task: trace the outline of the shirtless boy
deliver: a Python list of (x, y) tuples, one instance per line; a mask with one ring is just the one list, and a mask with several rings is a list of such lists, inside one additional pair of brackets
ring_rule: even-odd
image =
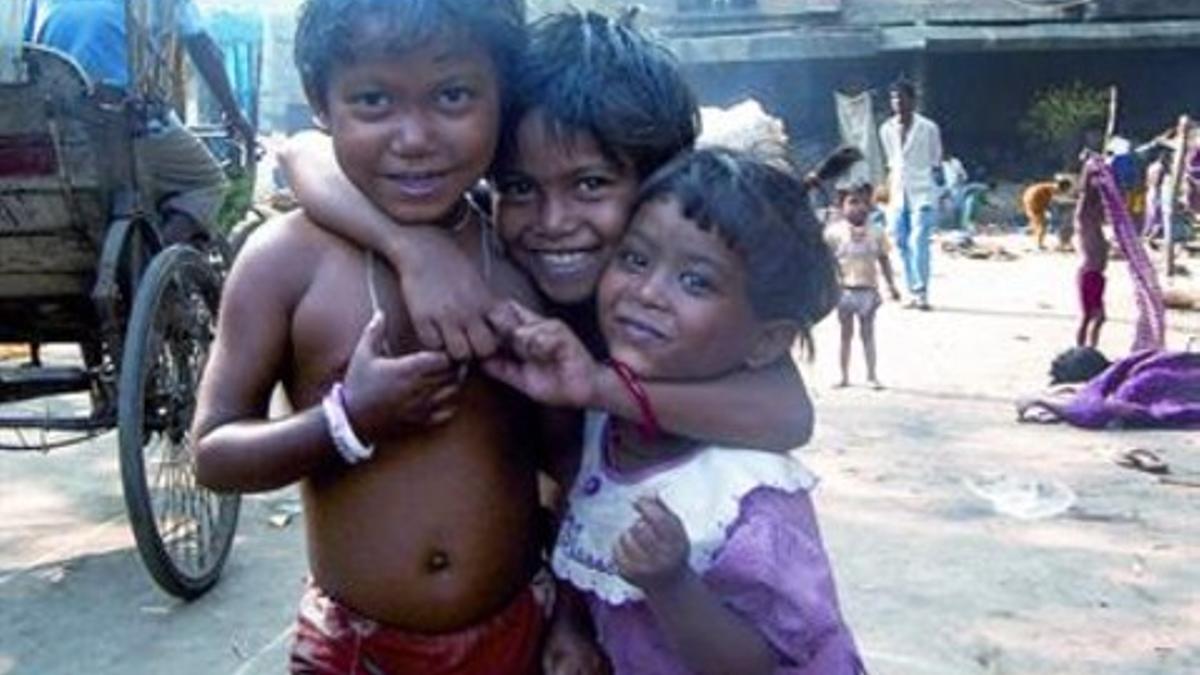
[(1081, 181), (1081, 190), (1074, 216), (1079, 249), (1082, 259), (1077, 275), (1077, 280), (1082, 316), (1077, 332), (1076, 345), (1097, 348), (1101, 329), (1106, 318), (1104, 299), (1106, 284), (1105, 272), (1108, 260), (1108, 243), (1102, 230), (1105, 219), (1104, 209), (1098, 189), (1093, 184), (1095, 169), (1085, 167)]
[[(479, 673), (536, 673), (543, 613), (531, 584), (539, 562), (536, 529), (535, 439), (526, 438), (528, 403), (483, 376), (465, 375), (441, 352), (421, 351), (396, 281), (388, 265), (294, 212), (269, 224), (247, 244), (227, 282), (215, 346), (202, 383), (194, 430), (198, 479), (215, 490), (250, 492), (301, 482), (312, 583), (301, 603), (292, 672)], [(490, 249), (482, 216), (463, 196), (487, 169), (498, 141), (504, 87), (523, 42), (521, 3), (507, 0), (308, 0), (301, 11), (296, 38), (297, 63), (315, 113), (331, 136), (339, 166), (357, 188), (399, 225), (439, 223), (499, 293), (528, 302), (535, 300), (523, 280)], [(282, 382), (296, 413), (267, 421), (268, 400), (275, 382)]]

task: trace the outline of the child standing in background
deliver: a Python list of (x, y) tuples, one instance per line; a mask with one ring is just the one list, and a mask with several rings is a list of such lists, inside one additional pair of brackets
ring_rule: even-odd
[(1082, 315), (1076, 338), (1076, 346), (1097, 348), (1101, 329), (1106, 318), (1104, 299), (1106, 284), (1105, 272), (1108, 259), (1108, 243), (1104, 235), (1103, 226), (1105, 220), (1104, 209), (1099, 192), (1093, 184), (1093, 169), (1085, 167), (1081, 181), (1080, 194), (1074, 215), (1079, 251), (1082, 258), (1077, 277), (1077, 281)]
[(881, 389), (882, 385), (877, 376), (877, 354), (875, 336), (875, 315), (882, 301), (878, 288), (878, 272), (882, 272), (892, 300), (899, 300), (900, 296), (889, 259), (890, 247), (885, 233), (870, 222), (870, 207), (871, 185), (866, 184), (841, 192), (839, 196), (839, 215), (827, 235), (827, 240), (838, 260), (842, 291), (837, 310), (841, 331), (840, 357), (841, 379), (837, 387), (849, 386), (849, 366), (855, 319), (857, 318), (866, 362), (868, 383), (875, 389)]

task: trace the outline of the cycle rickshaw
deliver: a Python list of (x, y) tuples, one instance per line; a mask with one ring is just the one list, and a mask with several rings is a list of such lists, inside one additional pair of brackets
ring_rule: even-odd
[[(91, 410), (78, 416), (12, 412), (0, 413), (0, 428), (12, 433), (30, 431), (72, 435), (65, 442), (9, 443), (5, 450), (46, 450), (116, 428), (124, 500), (141, 559), (159, 587), (176, 596), (191, 600), (215, 584), (233, 543), (241, 498), (211, 492), (195, 483), (189, 433), (196, 390), (213, 336), (228, 248), (219, 234), (210, 245), (164, 245), (158, 230), (160, 215), (140, 173), (133, 140), (149, 100), (179, 101), (180, 64), (173, 34), (150, 31), (157, 11), (169, 17), (174, 0), (126, 0), (131, 80), (130, 90), (119, 97), (104, 96), (69, 55), (29, 43), (16, 48), (15, 74), (0, 84), (0, 343), (76, 343), (79, 347), (82, 365), (0, 364), (0, 403), (24, 402), (71, 392), (87, 392)], [(232, 160), (253, 175), (253, 151)]]

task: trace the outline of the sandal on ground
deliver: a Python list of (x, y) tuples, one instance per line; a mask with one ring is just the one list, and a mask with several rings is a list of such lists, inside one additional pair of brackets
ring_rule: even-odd
[(1017, 421), (1020, 423), (1053, 424), (1061, 422), (1062, 417), (1044, 403), (1035, 399), (1021, 399), (1016, 403), (1017, 411)]
[(1169, 474), (1169, 465), (1156, 453), (1150, 450), (1142, 448), (1135, 448), (1119, 454), (1114, 460), (1119, 466), (1157, 475)]

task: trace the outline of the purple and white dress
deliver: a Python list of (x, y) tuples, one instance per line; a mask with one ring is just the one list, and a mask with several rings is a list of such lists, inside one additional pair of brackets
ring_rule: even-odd
[(839, 610), (833, 577), (808, 494), (817, 481), (795, 458), (761, 451), (709, 446), (667, 465), (636, 474), (620, 475), (606, 453), (607, 415), (590, 413), (587, 420), (582, 461), (552, 558), (554, 573), (585, 593), (601, 645), (612, 662), (616, 675), (685, 675), (690, 672), (662, 636), (640, 590), (619, 576), (612, 555), (615, 542), (639, 518), (632, 504), (640, 497), (656, 495), (681, 519), (690, 541), (689, 565), (728, 608), (754, 626), (779, 655), (779, 675), (853, 675), (862, 671), (861, 659)]

